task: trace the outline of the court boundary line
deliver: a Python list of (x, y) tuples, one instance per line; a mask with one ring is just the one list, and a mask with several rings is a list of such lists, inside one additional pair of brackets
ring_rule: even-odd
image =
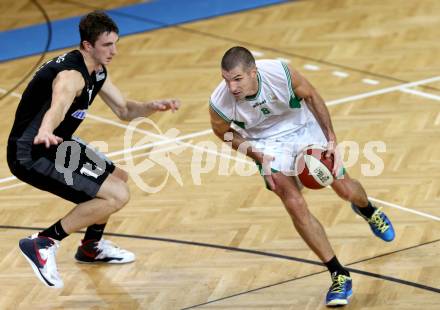
[(356, 100), (363, 99), (374, 96), (385, 94), (396, 91), (402, 91), (402, 89), (407, 89), (410, 87), (418, 86), (434, 82), (440, 81), (440, 76), (435, 76), (430, 78), (402, 84), (394, 86), (384, 88), (372, 91), (335, 100), (330, 100), (332, 101), (327, 102), (327, 106), (332, 106), (337, 105), (342, 103), (351, 102)]
[[(292, 261), (318, 266), (325, 267), (325, 265), (321, 262), (303, 258), (251, 249), (199, 242), (176, 239), (126, 234), (105, 232), (104, 235), (123, 238), (147, 240), (171, 243), (182, 245), (186, 245), (211, 248), (234, 252), (256, 255)], [(437, 288), (414, 282), (400, 279), (389, 276), (374, 273), (349, 267), (347, 269), (351, 272), (370, 277), (410, 286), (432, 292), (440, 293), (440, 288)], [(349, 266), (365, 262), (379, 258), (410, 250), (427, 245), (436, 243), (440, 241), (440, 239), (436, 239), (401, 249), (381, 254), (352, 262), (345, 265), (345, 266)], [(282, 281), (274, 284), (268, 285), (248, 291), (224, 297), (201, 304), (189, 307), (200, 306), (206, 304), (245, 294), (251, 292), (282, 284), (318, 274), (328, 272), (327, 269), (297, 278)], [(33, 230), (43, 230), (39, 227), (30, 227), (6, 225), (0, 225), (0, 229)], [(85, 231), (81, 230), (74, 233), (77, 234), (84, 233)]]
[(440, 96), (417, 90), (408, 88), (407, 87), (403, 87), (399, 89), (399, 91), (413, 95), (414, 95), (438, 101), (440, 101)]
[(369, 196), (368, 199), (374, 202), (393, 208), (406, 212), (415, 214), (420, 216), (425, 217), (432, 219), (436, 221), (440, 221), (440, 217), (439, 217), (423, 212), (408, 208), (392, 203), (385, 201), (372, 197)]

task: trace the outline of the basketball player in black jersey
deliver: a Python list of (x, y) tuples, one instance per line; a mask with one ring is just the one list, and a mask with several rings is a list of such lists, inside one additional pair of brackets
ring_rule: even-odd
[(83, 262), (128, 263), (135, 260), (135, 255), (118, 247), (106, 240), (102, 239), (103, 231), (110, 215), (121, 209), (129, 200), (129, 190), (126, 183), (128, 176), (126, 172), (116, 166), (103, 155), (95, 151), (73, 135), (85, 116), (89, 107), (97, 93), (120, 119), (125, 120), (148, 116), (157, 111), (177, 110), (180, 105), (179, 101), (173, 99), (148, 102), (138, 102), (125, 99), (119, 90), (112, 82), (105, 67), (116, 54), (116, 43), (118, 39), (118, 28), (112, 19), (103, 12), (95, 11), (83, 17), (79, 25), (81, 41), (79, 50), (75, 50), (50, 60), (39, 69), (27, 87), (18, 106), (13, 127), (8, 140), (7, 156), (9, 168), (17, 178), (35, 187), (49, 192), (77, 204), (67, 215), (51, 226), (41, 232), (20, 240), (19, 247), (40, 280), (48, 286), (58, 288), (63, 287), (63, 282), (58, 273), (55, 260), (55, 254), (61, 240), (79, 229), (87, 227), (84, 238), (75, 255), (76, 261)]

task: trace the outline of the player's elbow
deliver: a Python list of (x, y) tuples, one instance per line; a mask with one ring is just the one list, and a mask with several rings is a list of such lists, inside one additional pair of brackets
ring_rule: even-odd
[(212, 128), (215, 135), (219, 138), (223, 140), (223, 135), (225, 134), (221, 131), (213, 127), (214, 128)]
[(216, 123), (211, 120), (211, 128), (214, 134), (218, 137), (222, 136), (221, 135), (223, 130), (219, 126), (218, 127)]
[(212, 126), (213, 131), (214, 133), (220, 140), (225, 141), (229, 141), (232, 139), (227, 139), (227, 133), (229, 132), (229, 128), (226, 130), (222, 128), (217, 128), (219, 127)]

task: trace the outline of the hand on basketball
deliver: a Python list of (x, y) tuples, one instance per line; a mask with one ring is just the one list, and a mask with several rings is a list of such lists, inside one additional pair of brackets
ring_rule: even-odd
[(37, 135), (35, 137), (33, 143), (36, 144), (44, 144), (46, 148), (48, 148), (52, 145), (57, 145), (63, 141), (63, 139), (62, 138), (57, 136), (52, 133), (46, 132), (41, 132), (39, 131)]
[(332, 140), (328, 142), (327, 150), (325, 156), (328, 159), (333, 160), (333, 166), (332, 173), (334, 177), (337, 177), (340, 170), (343, 166), (342, 160), (340, 155), (337, 149), (337, 145), (336, 140)]
[(166, 99), (162, 100), (154, 101), (151, 103), (151, 108), (156, 111), (164, 111), (171, 110), (173, 113), (179, 109), (181, 104), (179, 100), (175, 99)]

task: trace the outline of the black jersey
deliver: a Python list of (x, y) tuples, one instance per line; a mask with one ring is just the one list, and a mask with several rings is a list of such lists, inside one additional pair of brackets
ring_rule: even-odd
[(74, 50), (70, 52), (52, 59), (40, 67), (28, 85), (24, 92), (16, 112), (14, 124), (9, 137), (10, 142), (19, 140), (20, 142), (31, 145), (34, 138), (37, 134), (41, 124), (44, 115), (50, 107), (52, 98), (52, 87), (53, 81), (59, 72), (66, 70), (76, 70), (81, 73), (85, 81), (85, 85), (80, 95), (76, 97), (66, 114), (64, 119), (54, 131), (54, 134), (64, 139), (69, 139), (84, 119), (88, 108), (101, 88), (106, 78), (107, 74), (105, 67), (103, 65), (101, 71), (89, 74), (82, 55), (79, 50)]

